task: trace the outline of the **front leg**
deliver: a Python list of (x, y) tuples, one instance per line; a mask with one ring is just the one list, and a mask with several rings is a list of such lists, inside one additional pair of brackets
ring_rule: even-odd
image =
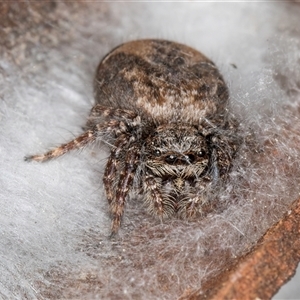
[(109, 205), (112, 202), (115, 196), (115, 184), (117, 176), (118, 169), (117, 169), (120, 164), (120, 160), (122, 160), (122, 154), (124, 157), (124, 149), (129, 146), (128, 145), (130, 140), (128, 135), (124, 134), (120, 136), (116, 140), (115, 144), (111, 147), (111, 153), (107, 163), (106, 166), (103, 178), (103, 181), (106, 193), (106, 195)]
[[(115, 174), (116, 178), (115, 180), (118, 180), (115, 195), (112, 199), (110, 205), (112, 216), (112, 235), (116, 234), (120, 226), (126, 200), (130, 191), (132, 187), (135, 174), (140, 158), (139, 150), (135, 145), (123, 151), (126, 151), (124, 167), (118, 169), (119, 175)], [(118, 167), (122, 166), (122, 162), (118, 160), (117, 165)]]
[(151, 175), (146, 175), (143, 179), (142, 186), (143, 192), (148, 209), (152, 214), (157, 216), (161, 219), (172, 216), (175, 212), (175, 201), (173, 197), (168, 193), (163, 186), (160, 178), (157, 178)]
[(207, 212), (211, 210), (212, 203), (209, 202), (207, 195), (203, 194), (189, 194), (179, 201), (178, 208), (178, 216), (183, 219), (193, 219), (197, 216), (201, 217), (205, 215)]
[(228, 175), (235, 155), (238, 147), (238, 139), (229, 135), (227, 137), (225, 134), (222, 136), (214, 135), (211, 139), (212, 154), (211, 157), (211, 171), (215, 184), (221, 179), (225, 179)]

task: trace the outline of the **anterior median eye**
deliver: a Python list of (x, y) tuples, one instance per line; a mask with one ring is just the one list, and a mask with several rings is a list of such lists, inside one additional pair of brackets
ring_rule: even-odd
[(188, 161), (189, 163), (193, 163), (194, 162), (196, 158), (194, 154), (189, 154), (187, 155)]
[(154, 151), (154, 155), (156, 156), (160, 156), (161, 155), (161, 151), (157, 149)]
[(165, 157), (165, 162), (169, 164), (171, 164), (175, 163), (175, 162), (177, 159), (177, 157), (173, 155), (169, 155)]
[(201, 150), (197, 152), (197, 156), (200, 157), (204, 157), (206, 154), (206, 152), (202, 150)]

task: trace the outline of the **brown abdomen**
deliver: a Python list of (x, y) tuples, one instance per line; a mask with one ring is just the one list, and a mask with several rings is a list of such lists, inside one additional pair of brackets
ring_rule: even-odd
[(225, 83), (214, 63), (199, 52), (187, 46), (173, 42), (162, 40), (139, 40), (126, 43), (116, 48), (105, 57), (98, 66), (94, 86), (96, 103), (115, 108), (129, 109), (139, 114), (145, 119), (153, 120), (157, 124), (177, 122), (193, 124), (194, 123), (198, 125), (201, 118), (215, 119), (223, 114), (228, 102), (228, 91)]

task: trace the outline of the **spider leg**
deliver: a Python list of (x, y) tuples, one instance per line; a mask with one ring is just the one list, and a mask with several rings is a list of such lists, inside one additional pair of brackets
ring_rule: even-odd
[(105, 189), (108, 202), (109, 202), (110, 205), (112, 201), (115, 194), (114, 191), (114, 184), (117, 171), (118, 163), (118, 162), (120, 155), (123, 151), (124, 147), (128, 144), (128, 140), (127, 135), (124, 134), (119, 137), (118, 138), (111, 150), (111, 154), (106, 165), (105, 172), (104, 171), (103, 181)]
[(140, 149), (135, 146), (133, 146), (123, 151), (126, 151), (125, 162), (124, 167), (120, 170), (120, 174), (118, 184), (116, 190), (115, 196), (111, 201), (112, 225), (112, 235), (116, 234), (120, 226), (121, 220), (124, 210), (125, 202), (131, 187), (132, 187), (135, 173), (140, 157), (138, 149)]
[(166, 195), (161, 192), (162, 190), (162, 184), (152, 176), (148, 175), (144, 178), (143, 183), (143, 188), (145, 195), (145, 200), (148, 205), (149, 209), (149, 211), (155, 215), (159, 216), (161, 219), (165, 217), (171, 216), (175, 211), (174, 200), (170, 195)]
[(207, 196), (204, 194), (188, 194), (179, 202), (178, 211), (178, 216), (182, 218), (183, 219), (191, 219), (197, 216), (202, 216), (210, 210), (211, 204), (208, 200)]
[(132, 123), (133, 121), (137, 116), (137, 114), (132, 111), (123, 109), (109, 107), (103, 106), (99, 104), (96, 104), (92, 109), (89, 116), (86, 126), (86, 128), (89, 128), (99, 123), (104, 122), (102, 121), (108, 118), (109, 119), (122, 119), (123, 121), (127, 121), (128, 123)]
[(97, 124), (91, 129), (82, 134), (73, 140), (43, 154), (34, 155), (24, 157), (25, 161), (30, 161), (35, 160), (33, 161), (43, 162), (60, 156), (72, 150), (76, 149), (80, 149), (87, 145), (93, 143), (100, 135), (100, 137), (106, 134), (117, 135), (127, 130), (127, 128), (123, 121), (112, 120), (104, 124)]
[(229, 171), (231, 167), (232, 162), (232, 158), (234, 154), (233, 150), (229, 145), (225, 144), (220, 144), (216, 143), (215, 145), (214, 143), (214, 148), (212, 154), (212, 161), (211, 172), (213, 179), (215, 183), (221, 178), (227, 177)]
[(99, 117), (101, 116), (105, 118), (107, 117), (112, 118), (116, 118), (118, 117), (124, 119), (124, 118), (131, 119), (135, 118), (137, 115), (137, 114), (130, 110), (127, 110), (118, 108), (114, 108), (103, 106), (99, 104), (96, 104), (92, 109), (90, 113), (90, 117)]

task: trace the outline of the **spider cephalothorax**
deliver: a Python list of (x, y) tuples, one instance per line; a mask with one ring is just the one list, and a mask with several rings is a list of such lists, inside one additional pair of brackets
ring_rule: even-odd
[(107, 143), (111, 152), (105, 170), (103, 181), (113, 220), (111, 232), (115, 233), (119, 228), (126, 200), (131, 192), (141, 194), (150, 212), (162, 218), (174, 215), (184, 218), (202, 216), (210, 210), (211, 197), (218, 187), (224, 183), (230, 169), (239, 141), (237, 135), (237, 122), (228, 114), (228, 90), (215, 65), (201, 53), (182, 44), (161, 40), (140, 40), (121, 45), (108, 54), (99, 64), (94, 83), (96, 103), (92, 110), (86, 126), (86, 132), (72, 141), (42, 155), (28, 156), (26, 160), (44, 161), (61, 155), (71, 150), (80, 148), (99, 140)]

